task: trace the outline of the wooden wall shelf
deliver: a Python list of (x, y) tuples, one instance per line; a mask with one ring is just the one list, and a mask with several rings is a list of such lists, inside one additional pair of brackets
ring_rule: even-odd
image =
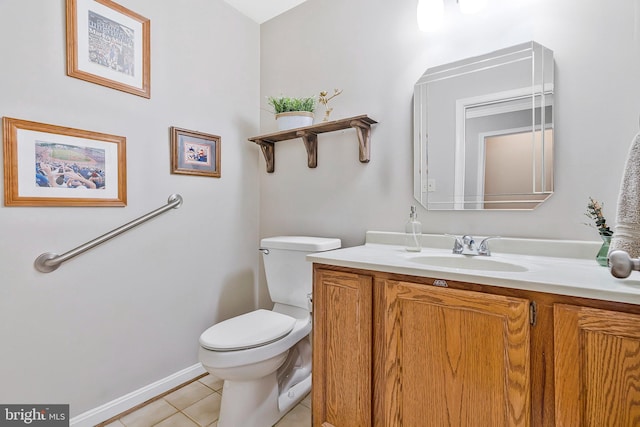
[(332, 121), (318, 123), (310, 126), (287, 130), (278, 132), (249, 138), (249, 141), (253, 142), (259, 145), (266, 161), (266, 168), (268, 173), (273, 173), (275, 164), (275, 143), (281, 141), (298, 138), (302, 138), (307, 152), (308, 160), (308, 168), (315, 168), (317, 165), (317, 135), (323, 133), (332, 132), (352, 128), (356, 129), (359, 145), (359, 161), (363, 163), (369, 162), (370, 156), (371, 125), (378, 122), (365, 115), (360, 115), (353, 117)]

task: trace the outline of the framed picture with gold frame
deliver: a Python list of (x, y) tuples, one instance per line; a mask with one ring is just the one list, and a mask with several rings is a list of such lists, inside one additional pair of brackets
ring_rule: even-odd
[(2, 117), (4, 154), (4, 201), (6, 206), (126, 206), (126, 141), (125, 137), (11, 118)]
[(171, 174), (177, 174), (196, 175), (219, 178), (221, 177), (221, 136), (171, 127), (170, 132), (171, 158)]
[(150, 98), (150, 20), (110, 0), (66, 0), (67, 40), (67, 74), (73, 77), (147, 98)]

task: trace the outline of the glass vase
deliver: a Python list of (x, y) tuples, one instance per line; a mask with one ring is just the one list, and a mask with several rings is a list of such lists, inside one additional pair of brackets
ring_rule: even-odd
[(608, 256), (609, 248), (612, 236), (607, 236), (601, 235), (603, 242), (601, 247), (598, 252), (596, 256), (596, 260), (600, 266), (608, 267)]

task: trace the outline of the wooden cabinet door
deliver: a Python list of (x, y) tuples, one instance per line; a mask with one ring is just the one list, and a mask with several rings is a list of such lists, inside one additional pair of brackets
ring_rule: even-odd
[(386, 280), (374, 287), (383, 291), (381, 296), (376, 295), (376, 301), (380, 306), (381, 330), (375, 339), (383, 340), (385, 345), (376, 346), (375, 363), (384, 363), (383, 371), (376, 370), (376, 383), (383, 395), (380, 408), (376, 405), (381, 421), (376, 420), (376, 426), (493, 426), (528, 426), (530, 422), (530, 332), (528, 300), (467, 291)]
[(556, 425), (570, 427), (579, 426), (610, 427), (640, 426), (640, 315), (569, 305), (554, 305), (554, 341)]
[(320, 269), (316, 268), (314, 272), (313, 307), (312, 412), (312, 425), (316, 427), (345, 427), (349, 426), (366, 427), (371, 425), (372, 389), (372, 277), (368, 276)]

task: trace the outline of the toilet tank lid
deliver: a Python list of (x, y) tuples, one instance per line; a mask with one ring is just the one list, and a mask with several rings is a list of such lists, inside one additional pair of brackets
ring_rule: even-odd
[(261, 247), (265, 248), (291, 250), (310, 252), (318, 252), (341, 248), (341, 240), (337, 238), (309, 237), (310, 236), (278, 236), (276, 237), (263, 238), (260, 243)]

